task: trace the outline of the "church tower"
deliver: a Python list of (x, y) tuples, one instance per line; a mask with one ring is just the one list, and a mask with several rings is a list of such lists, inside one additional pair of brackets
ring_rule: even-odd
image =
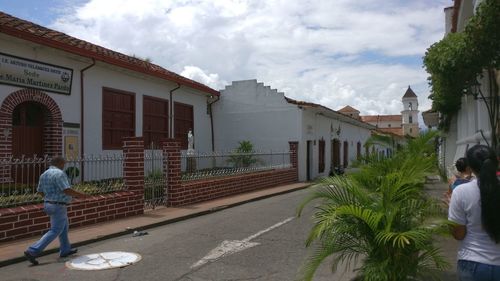
[(416, 138), (419, 134), (418, 115), (418, 98), (409, 85), (407, 90), (402, 98), (404, 109), (401, 113), (402, 113), (402, 123), (403, 135), (409, 135)]

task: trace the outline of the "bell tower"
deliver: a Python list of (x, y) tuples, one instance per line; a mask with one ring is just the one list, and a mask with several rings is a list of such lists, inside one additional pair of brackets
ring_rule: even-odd
[(416, 138), (419, 134), (418, 115), (419, 110), (418, 109), (418, 98), (409, 85), (408, 88), (402, 98), (402, 101), (404, 109), (401, 113), (402, 115), (402, 125), (403, 135), (408, 135)]

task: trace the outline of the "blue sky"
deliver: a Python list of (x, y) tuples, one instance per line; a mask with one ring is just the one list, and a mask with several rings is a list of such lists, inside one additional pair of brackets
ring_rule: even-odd
[(216, 89), (222, 89), (234, 80), (257, 79), (293, 98), (322, 104), (336, 110), (348, 104), (366, 114), (398, 114), (402, 109), (401, 98), (409, 84), (419, 97), (420, 109), (429, 109), (427, 75), (422, 68), (422, 57), (430, 44), (441, 39), (444, 33), (444, 7), (451, 5), (452, 0), (422, 0), (418, 1), (388, 0), (364, 0), (360, 1), (342, 0), (221, 0), (215, 1), (199, 0), (46, 0), (0, 0), (0, 10), (13, 15), (127, 54), (150, 58), (153, 62), (187, 77), (204, 83)]

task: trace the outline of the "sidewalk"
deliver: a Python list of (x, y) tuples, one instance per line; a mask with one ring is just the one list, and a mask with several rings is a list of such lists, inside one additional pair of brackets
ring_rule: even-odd
[[(311, 183), (293, 183), (295, 184), (284, 185), (213, 200), (192, 205), (180, 207), (161, 207), (154, 210), (148, 211), (141, 215), (109, 222), (71, 229), (69, 235), (73, 246), (76, 247), (94, 242), (132, 233), (136, 230), (142, 230), (176, 222), (207, 214), (246, 203), (294, 191), (307, 188)], [(23, 251), (31, 244), (41, 238), (37, 236), (32, 238), (2, 243), (0, 245), (0, 267), (26, 260), (23, 256)], [(49, 254), (57, 252), (58, 241), (57, 239), (48, 246), (44, 254)]]
[[(443, 281), (451, 281), (458, 280), (456, 273), (457, 252), (458, 248), (459, 242), (454, 240), (451, 236), (447, 237), (438, 237), (437, 242), (438, 246), (440, 246), (442, 253), (446, 260), (450, 264), (450, 268), (446, 271), (442, 272), (440, 275)], [(447, 190), (448, 188), (447, 184), (437, 179), (425, 184), (425, 191), (431, 196), (438, 199), (441, 199), (443, 195)]]

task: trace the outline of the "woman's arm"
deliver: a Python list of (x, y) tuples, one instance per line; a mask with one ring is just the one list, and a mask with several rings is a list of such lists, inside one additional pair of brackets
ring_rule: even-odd
[(457, 240), (462, 240), (465, 238), (466, 234), (466, 226), (457, 224), (457, 225), (452, 226), (450, 227), (450, 231), (453, 237)]

